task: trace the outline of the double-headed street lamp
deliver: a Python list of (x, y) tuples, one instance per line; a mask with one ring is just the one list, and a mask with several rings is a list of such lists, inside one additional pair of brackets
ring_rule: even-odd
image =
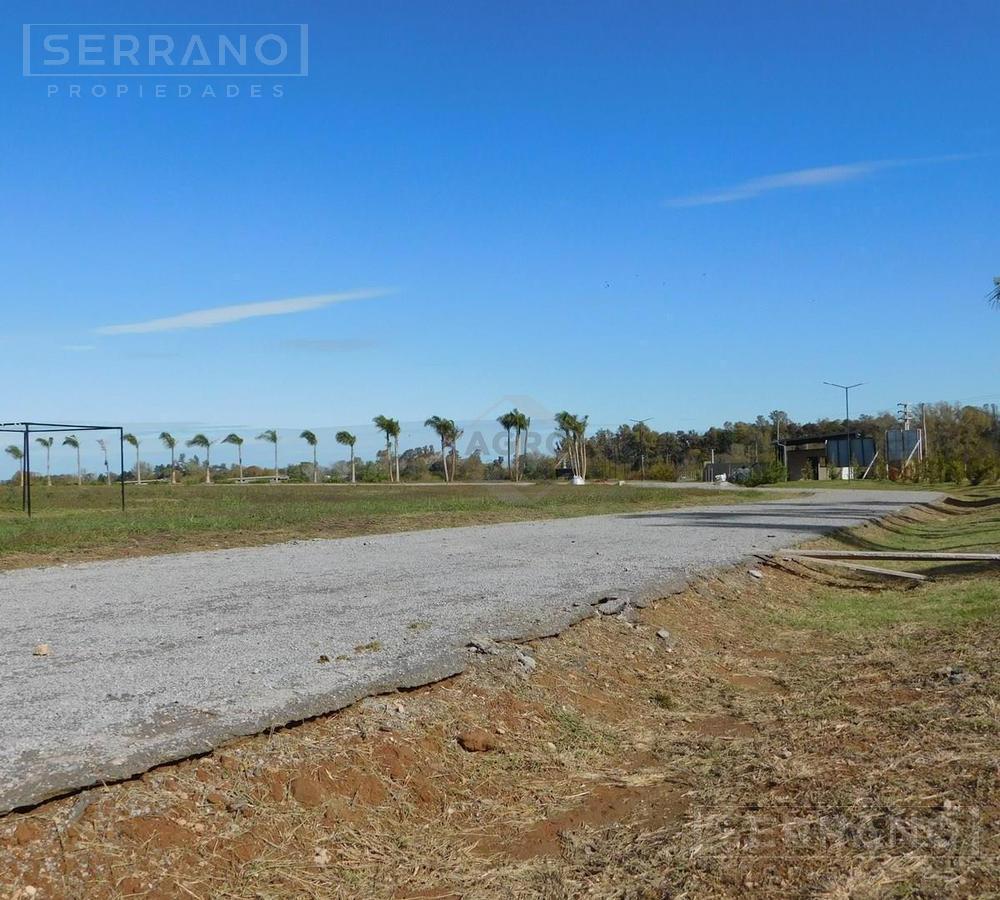
[(844, 390), (845, 394), (845, 428), (847, 435), (848, 458), (847, 475), (848, 480), (852, 479), (851, 459), (852, 457), (849, 406), (849, 391), (857, 387), (864, 385), (866, 383), (857, 383), (849, 385), (845, 385), (834, 383), (824, 381), (824, 384)]

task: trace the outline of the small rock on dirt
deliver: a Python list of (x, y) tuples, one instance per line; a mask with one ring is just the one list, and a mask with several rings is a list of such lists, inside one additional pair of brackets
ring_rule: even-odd
[(597, 604), (597, 610), (599, 614), (606, 616), (611, 616), (619, 614), (624, 611), (627, 605), (627, 601), (622, 598), (608, 598)]
[(516, 651), (516, 663), (522, 675), (526, 677), (532, 674), (537, 666), (537, 660), (519, 648)]
[(762, 571), (756, 568), (748, 570), (748, 575), (756, 579), (763, 579), (764, 575)]
[(65, 833), (76, 824), (90, 806), (97, 798), (95, 792), (86, 792), (78, 798), (61, 826), (61, 830)]
[(472, 638), (467, 645), (468, 649), (472, 650), (479, 653), (488, 654), (495, 653), (497, 649), (497, 645), (494, 641), (486, 637), (478, 636)]
[(515, 669), (518, 675), (525, 679), (530, 678), (538, 664), (537, 660), (532, 656), (522, 653), (517, 656), (515, 664)]
[(656, 632), (656, 636), (662, 640), (667, 641), (671, 641), (672, 637), (671, 633), (666, 629), (661, 629)]
[(457, 737), (457, 742), (462, 748), (468, 752), (488, 752), (497, 748), (497, 741), (487, 732), (483, 728), (474, 727), (461, 732)]
[(940, 678), (946, 679), (952, 685), (960, 684), (968, 680), (968, 676), (962, 666), (950, 665), (937, 670), (936, 675)]

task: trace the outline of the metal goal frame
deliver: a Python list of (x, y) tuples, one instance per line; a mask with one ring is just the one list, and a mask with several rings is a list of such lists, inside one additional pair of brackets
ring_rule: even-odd
[(122, 426), (95, 425), (74, 425), (62, 423), (16, 422), (0, 423), (0, 433), (22, 434), (23, 445), (21, 465), (22, 508), (29, 518), (32, 514), (30, 454), (31, 437), (36, 434), (105, 431), (117, 432), (119, 437), (120, 459), (120, 472), (119, 476), (121, 508), (124, 512), (126, 503), (124, 469), (124, 430)]

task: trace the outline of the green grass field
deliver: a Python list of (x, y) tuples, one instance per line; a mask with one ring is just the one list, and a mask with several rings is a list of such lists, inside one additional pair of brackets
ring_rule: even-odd
[(127, 511), (120, 512), (117, 489), (100, 486), (32, 486), (34, 516), (29, 521), (21, 511), (20, 490), (9, 485), (0, 490), (0, 568), (5, 568), (134, 555), (265, 544), (297, 538), (339, 537), (432, 528), (639, 511), (683, 506), (757, 501), (775, 496), (760, 490), (731, 491), (722, 496), (712, 491), (621, 487), (598, 484), (576, 487), (563, 484), (513, 485), (501, 482), (494, 485), (184, 485), (172, 487), (160, 484), (129, 487)]
[(993, 579), (971, 577), (957, 581), (927, 585), (918, 591), (894, 590), (880, 592), (876, 600), (868, 592), (820, 591), (815, 602), (807, 610), (791, 620), (792, 624), (812, 630), (840, 633), (862, 633), (875, 629), (898, 628), (950, 628), (979, 623), (995, 623), (1000, 617), (1000, 583)]
[(890, 490), (911, 491), (920, 490), (948, 492), (956, 490), (958, 486), (954, 483), (907, 482), (901, 481), (866, 479), (856, 479), (850, 480), (835, 479), (831, 480), (802, 480), (792, 481), (767, 486), (779, 489), (811, 490)]
[(959, 492), (936, 506), (940, 514), (897, 516), (821, 541), (822, 546), (838, 546), (843, 544), (843, 549), (874, 551), (948, 551), (993, 552), (1000, 549), (1000, 493), (995, 489), (981, 489), (971, 488)]
[[(868, 591), (818, 590), (816, 600), (793, 621), (797, 626), (829, 632), (854, 633), (890, 628), (951, 628), (1000, 621), (1000, 568), (991, 562), (916, 561), (886, 561), (858, 560), (870, 564), (929, 575), (933, 580), (916, 588), (880, 591), (875, 597)], [(887, 518), (813, 542), (814, 546), (863, 551), (1000, 552), (1000, 492), (995, 488), (970, 488), (927, 509)]]

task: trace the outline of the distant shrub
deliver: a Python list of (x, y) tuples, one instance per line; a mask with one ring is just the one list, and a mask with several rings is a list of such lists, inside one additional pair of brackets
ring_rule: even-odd
[(522, 472), (524, 480), (538, 481), (556, 478), (555, 458), (530, 451), (522, 457)]
[(967, 476), (966, 466), (963, 461), (955, 459), (949, 459), (944, 462), (943, 469), (943, 480), (960, 484), (964, 482)]
[(997, 463), (995, 459), (987, 456), (979, 456), (969, 460), (965, 468), (967, 477), (971, 485), (978, 485), (990, 482), (995, 481), (997, 477)]
[(677, 480), (678, 473), (676, 466), (669, 462), (664, 461), (660, 461), (651, 465), (647, 471), (647, 477), (651, 480), (672, 482)]
[(752, 469), (749, 474), (742, 482), (745, 485), (750, 487), (768, 484), (780, 483), (788, 480), (788, 475), (786, 467), (776, 462), (758, 466)]

